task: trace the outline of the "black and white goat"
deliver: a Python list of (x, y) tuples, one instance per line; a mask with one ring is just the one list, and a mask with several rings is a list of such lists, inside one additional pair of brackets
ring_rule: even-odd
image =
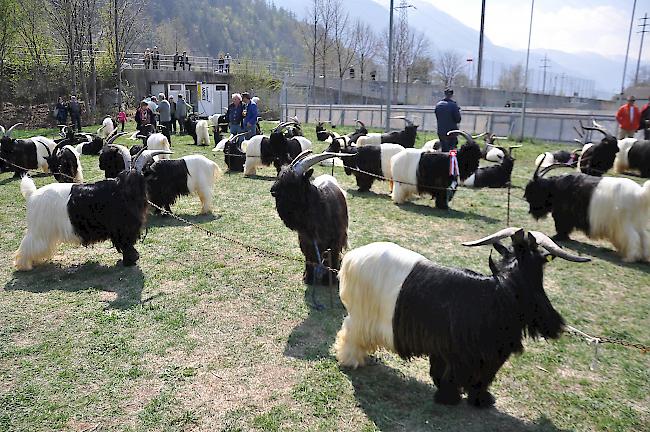
[(46, 159), (49, 167), (50, 171), (58, 182), (63, 183), (81, 183), (84, 181), (83, 176), (83, 171), (80, 159), (80, 155), (72, 145), (67, 145), (65, 140), (61, 141)]
[(616, 172), (623, 173), (629, 170), (633, 170), (638, 171), (641, 177), (650, 178), (650, 141), (644, 140), (638, 140), (634, 138), (627, 138), (618, 142), (619, 151), (614, 162), (614, 168)]
[(334, 139), (329, 148), (331, 152), (341, 152), (351, 155), (343, 159), (343, 164), (346, 175), (355, 175), (358, 191), (365, 192), (369, 191), (375, 180), (387, 180), (391, 182), (392, 189), (392, 180), (391, 161), (392, 157), (405, 149), (399, 144), (386, 143), (378, 145), (358, 146), (347, 146), (342, 148), (337, 144), (344, 140), (343, 136)]
[(244, 164), (246, 160), (246, 153), (241, 150), (241, 146), (240, 137), (246, 134), (246, 132), (235, 135), (231, 135), (224, 144), (222, 149), (224, 153), (224, 160), (228, 168), (228, 171), (235, 172), (244, 172)]
[(141, 170), (146, 180), (148, 198), (154, 204), (164, 209), (171, 214), (171, 207), (180, 196), (194, 194), (198, 195), (202, 205), (201, 214), (209, 213), (212, 209), (213, 188), (216, 179), (221, 175), (221, 171), (216, 163), (201, 155), (189, 155), (175, 160), (169, 159), (147, 162)]
[(88, 245), (109, 239), (117, 251), (123, 254), (123, 265), (130, 266), (137, 262), (139, 255), (134, 246), (146, 221), (147, 204), (145, 177), (134, 169), (122, 171), (116, 178), (87, 184), (53, 183), (37, 189), (32, 179), (25, 175), (22, 179), (20, 189), (27, 202), (27, 231), (14, 257), (14, 265), (17, 270), (31, 270), (34, 266), (46, 261), (50, 258), (59, 244), (64, 243)]
[[(345, 135), (341, 135), (336, 132), (326, 130), (323, 125), (325, 123), (332, 123), (328, 121), (320, 122), (319, 123), (316, 128), (317, 139), (334, 145), (340, 145), (342, 142), (345, 147), (356, 146), (356, 143), (359, 137), (366, 136), (368, 131), (364, 123), (359, 120), (356, 120), (356, 127), (354, 131)], [(342, 138), (342, 140), (334, 141), (337, 138)], [(333, 151), (335, 150), (330, 150), (332, 147), (325, 151)]]
[(464, 186), (474, 188), (502, 188), (508, 186), (510, 182), (515, 159), (512, 155), (512, 149), (521, 146), (512, 146), (507, 150), (502, 147), (495, 147), (495, 149), (500, 150), (498, 154), (501, 156), (501, 161), (497, 164), (488, 166), (480, 167), (466, 179), (460, 182)]
[(529, 204), (529, 213), (538, 220), (551, 212), (557, 233), (555, 238), (561, 240), (568, 239), (571, 232), (576, 228), (594, 240), (605, 239), (612, 243), (624, 261), (650, 260), (650, 234), (647, 229), (650, 218), (650, 180), (641, 186), (629, 178), (599, 177), (578, 173), (573, 173), (543, 178), (551, 169), (565, 165), (553, 165), (541, 171), (539, 164), (531, 181), (527, 184), (524, 197)]
[(597, 143), (588, 143), (584, 145), (580, 154), (577, 165), (579, 171), (585, 174), (595, 176), (603, 176), (607, 171), (613, 167), (615, 158), (619, 150), (618, 144), (618, 140), (597, 122), (593, 121), (593, 127), (585, 126), (581, 124), (582, 129), (597, 131), (604, 135), (603, 139)]
[(280, 124), (272, 131), (270, 138), (263, 135), (255, 135), (250, 139), (242, 142), (241, 148), (246, 154), (246, 158), (244, 168), (244, 175), (255, 175), (258, 167), (274, 165), (279, 174), (281, 167), (288, 164), (303, 151), (311, 149), (312, 143), (307, 139), (303, 137), (296, 137), (289, 139), (285, 136), (282, 130), (284, 127), (290, 124), (290, 122), (285, 122)]
[[(334, 347), (338, 361), (343, 366), (355, 368), (365, 364), (366, 356), (379, 348), (385, 348), (405, 359), (427, 355), (430, 363), (430, 375), (437, 389), (434, 398), (436, 403), (452, 405), (460, 403), (462, 392), (467, 393), (467, 404), (484, 409), (494, 404), (495, 400), (488, 390), (498, 371), (512, 354), (522, 353), (524, 337), (555, 339), (561, 337), (565, 321), (553, 307), (544, 290), (543, 275), (545, 264), (555, 257), (577, 262), (590, 261), (563, 250), (543, 233), (515, 228), (507, 228), (482, 239), (464, 244), (468, 246), (491, 245), (502, 256), (498, 263), (489, 258), (490, 275), (483, 275), (467, 269), (443, 267), (434, 263), (417, 253), (388, 242), (372, 243), (345, 253), (340, 272), (340, 297), (348, 313), (336, 338)], [(512, 248), (501, 245), (500, 239), (512, 238)]]
[(327, 284), (330, 278), (337, 278), (329, 270), (321, 273), (318, 264), (324, 260), (323, 254), (328, 250), (331, 258), (331, 268), (338, 269), (341, 252), (347, 244), (348, 212), (345, 192), (338, 184), (335, 178), (329, 175), (321, 175), (312, 180), (313, 166), (323, 160), (341, 155), (324, 153), (313, 155), (310, 150), (301, 153), (289, 166), (284, 166), (270, 191), (275, 200), (278, 214), (288, 228), (298, 233), (300, 248), (305, 258), (304, 282), (311, 284)]
[(373, 133), (362, 136), (357, 139), (356, 142), (358, 146), (371, 145), (376, 145), (384, 143), (395, 143), (407, 148), (412, 148), (415, 146), (415, 142), (417, 135), (417, 129), (419, 126), (414, 124), (413, 122), (405, 117), (394, 117), (392, 118), (405, 120), (406, 125), (403, 131), (393, 131), (386, 133)]
[(13, 130), (23, 123), (17, 123), (5, 131), (4, 127), (0, 126), (0, 162), (1, 171), (14, 172), (14, 177), (18, 178), (28, 171), (38, 169), (47, 173), (49, 169), (47, 158), (57, 145), (53, 140), (42, 136), (37, 136), (26, 139), (16, 139), (11, 137)]
[[(114, 144), (113, 143), (118, 137), (123, 135), (123, 133), (115, 133), (105, 141), (105, 144), (99, 155), (99, 168), (104, 171), (106, 178), (116, 178), (120, 172), (126, 170), (131, 166), (132, 156), (129, 149), (125, 146)], [(141, 152), (144, 148), (140, 148), (137, 152)]]
[[(394, 183), (392, 194), (393, 203), (402, 204), (416, 194), (428, 193), (435, 198), (437, 208), (448, 209), (448, 200), (451, 194), (449, 189), (453, 189), (454, 176), (451, 175), (454, 164), (449, 153), (423, 151), (419, 149), (406, 149), (393, 157), (391, 161), (391, 169)], [(457, 152), (458, 176), (459, 182), (463, 182), (477, 170), (481, 156), (481, 149), (469, 133), (462, 131), (450, 131), (449, 134), (459, 134), (464, 136), (466, 141)]]

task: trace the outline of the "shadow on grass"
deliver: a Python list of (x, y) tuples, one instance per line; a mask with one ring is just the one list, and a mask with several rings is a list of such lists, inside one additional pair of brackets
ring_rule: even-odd
[(386, 200), (390, 201), (392, 196), (387, 192), (381, 193), (377, 193), (373, 191), (362, 192), (355, 188), (356, 189), (347, 189), (346, 191), (348, 195), (354, 198), (360, 198), (374, 200)]
[(257, 180), (273, 181), (277, 180), (277, 176), (265, 176), (254, 174), (256, 175), (244, 175), (243, 178)]
[[(155, 227), (169, 227), (188, 226), (185, 223), (170, 216), (165, 216), (158, 214), (150, 214), (148, 217), (147, 226), (148, 228)], [(174, 214), (195, 224), (199, 224), (216, 220), (222, 217), (218, 214), (209, 213), (207, 214), (180, 214), (174, 213)]]
[(106, 266), (92, 261), (83, 264), (64, 267), (50, 263), (39, 266), (30, 271), (24, 272), (14, 272), (12, 277), (4, 286), (4, 291), (24, 291), (34, 293), (44, 293), (52, 291), (78, 292), (87, 290), (112, 292), (116, 294), (116, 298), (108, 302), (107, 309), (126, 309), (143, 303), (141, 297), (144, 284), (144, 276), (139, 266), (124, 267), (119, 260), (114, 266)]
[(642, 262), (631, 263), (623, 261), (622, 257), (613, 249), (593, 245), (571, 239), (569, 240), (562, 240), (556, 241), (562, 246), (568, 249), (579, 252), (580, 254), (595, 257), (613, 264), (647, 273), (650, 273), (650, 263)]
[[(346, 312), (338, 296), (338, 286), (305, 285), (305, 302), (309, 308), (309, 313), (306, 319), (293, 329), (287, 340), (284, 352), (285, 355), (294, 358), (306, 360), (312, 360), (332, 357), (329, 351), (334, 341), (336, 333), (340, 327)], [(316, 298), (319, 303), (323, 305), (324, 309), (320, 310), (313, 307), (312, 292), (315, 288)]]
[(468, 406), (464, 399), (458, 406), (447, 406), (435, 404), (433, 400), (435, 389), (433, 385), (405, 376), (398, 371), (380, 362), (375, 362), (356, 370), (342, 369), (349, 379), (354, 389), (354, 394), (359, 406), (380, 430), (434, 430), (479, 432), (477, 431), (557, 432), (561, 431), (545, 416), (540, 417), (534, 424), (528, 423), (493, 408), (481, 410)]
[(493, 224), (502, 222), (502, 220), (470, 212), (467, 212), (451, 208), (447, 210), (439, 209), (432, 206), (422, 205), (408, 202), (403, 204), (397, 204), (398, 207), (403, 210), (427, 216), (434, 216), (445, 219), (455, 219), (469, 221), (481, 221), (487, 223)]
[[(13, 173), (14, 172), (4, 172), (10, 176), (2, 180), (0, 180), (0, 185), (3, 185), (14, 182), (19, 182), (21, 181), (21, 177), (15, 177)], [(52, 175), (48, 173), (36, 173), (38, 174), (34, 174), (30, 175), (30, 177), (35, 178), (40, 178), (49, 177)]]

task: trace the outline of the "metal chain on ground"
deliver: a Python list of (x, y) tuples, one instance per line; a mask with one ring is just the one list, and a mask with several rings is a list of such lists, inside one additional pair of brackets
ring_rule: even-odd
[(650, 352), (650, 346), (645, 345), (640, 343), (632, 342), (620, 339), (603, 336), (593, 336), (586, 333), (574, 327), (569, 325), (565, 325), (565, 332), (566, 332), (578, 338), (587, 340), (589, 343), (598, 344), (608, 343), (617, 345), (629, 348), (634, 348), (640, 351), (645, 354)]

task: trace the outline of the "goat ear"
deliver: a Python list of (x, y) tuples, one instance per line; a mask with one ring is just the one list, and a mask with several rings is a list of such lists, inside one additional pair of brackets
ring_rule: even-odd
[(491, 253), (490, 254), (489, 259), (488, 261), (490, 270), (491, 270), (492, 275), (496, 277), (498, 273), (498, 269), (495, 263), (492, 258)]
[(313, 174), (313, 169), (314, 168), (310, 169), (306, 172), (303, 175), (303, 179), (307, 180), (308, 181), (311, 177)]
[(502, 256), (506, 256), (508, 253), (509, 252), (508, 249), (499, 242), (495, 242), (493, 245), (494, 249)]

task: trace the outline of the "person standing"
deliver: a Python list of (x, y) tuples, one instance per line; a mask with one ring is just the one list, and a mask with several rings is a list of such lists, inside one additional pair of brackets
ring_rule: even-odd
[(258, 113), (257, 104), (251, 100), (251, 96), (247, 91), (242, 94), (242, 100), (245, 105), (242, 114), (244, 118), (243, 123), (244, 130), (246, 133), (246, 138), (249, 139), (256, 134), (256, 129)]
[(182, 136), (185, 132), (185, 122), (188, 112), (188, 105), (185, 101), (182, 94), (178, 94), (176, 106), (176, 117), (178, 121), (179, 125), (180, 133)]
[(643, 130), (644, 136), (644, 140), (650, 140), (650, 98), (648, 98), (649, 102), (644, 105), (640, 110), (640, 117), (639, 121), (638, 130)]
[(152, 57), (153, 69), (159, 69), (160, 55), (159, 51), (157, 46), (154, 46)]
[[(178, 51), (177, 50), (173, 58), (173, 69), (176, 70), (177, 70), (177, 66), (179, 62), (180, 58)], [(172, 98), (172, 96), (170, 96), (170, 101)]]
[(125, 124), (127, 120), (127, 116), (125, 112), (124, 105), (122, 105), (117, 117), (118, 121), (121, 125), (121, 132), (124, 132), (125, 126)]
[(67, 125), (68, 109), (64, 102), (63, 97), (59, 97), (57, 103), (55, 107), (57, 123), (59, 125)]
[(619, 125), (618, 139), (633, 138), (640, 125), (641, 114), (639, 108), (635, 104), (635, 97), (631, 95), (627, 99), (627, 103), (621, 106), (616, 113), (616, 119)]
[(158, 108), (158, 112), (161, 126), (164, 126), (162, 132), (167, 138), (171, 145), (171, 108), (169, 103), (166, 99), (165, 93), (160, 93), (158, 97), (159, 101)]
[(442, 152), (448, 152), (452, 149), (456, 149), (458, 142), (456, 136), (448, 136), (447, 134), (449, 131), (458, 129), (458, 125), (461, 120), (460, 109), (456, 102), (451, 98), (453, 95), (453, 90), (450, 88), (446, 88), (444, 92), (445, 97), (437, 103), (434, 110), (437, 121), (437, 130), (440, 141)]
[(230, 65), (232, 58), (229, 53), (226, 53), (225, 57), (224, 58), (225, 73), (228, 74), (230, 73)]
[(149, 69), (150, 67), (152, 57), (151, 50), (148, 48), (147, 47), (144, 53), (144, 57), (143, 60), (145, 69)]
[(228, 124), (229, 130), (232, 135), (236, 135), (243, 132), (242, 122), (243, 118), (243, 113), (242, 96), (238, 93), (233, 93), (232, 96), (232, 103), (228, 107), (226, 113), (226, 117)]
[(156, 122), (154, 113), (150, 109), (147, 101), (143, 100), (140, 104), (140, 108), (136, 111), (135, 118), (136, 125), (138, 130), (142, 133), (146, 134), (149, 125), (153, 126), (152, 130), (155, 131)]
[(68, 106), (68, 110), (70, 114), (73, 130), (75, 127), (77, 131), (81, 131), (81, 105), (77, 100), (76, 96), (72, 95), (69, 102)]
[(149, 109), (155, 114), (157, 113), (158, 109), (158, 101), (156, 97), (157, 96), (152, 96), (149, 98), (148, 105)]
[[(187, 53), (188, 52), (184, 51), (182, 57), (183, 55), (184, 63), (185, 64), (186, 64), (188, 69), (186, 70), (191, 71), (191, 65), (189, 61), (189, 56), (188, 58)], [(184, 67), (183, 70), (185, 70)]]
[(168, 98), (168, 100), (170, 105), (170, 109), (171, 125), (172, 129), (171, 132), (176, 135), (176, 101), (175, 103), (174, 98), (171, 94)]

